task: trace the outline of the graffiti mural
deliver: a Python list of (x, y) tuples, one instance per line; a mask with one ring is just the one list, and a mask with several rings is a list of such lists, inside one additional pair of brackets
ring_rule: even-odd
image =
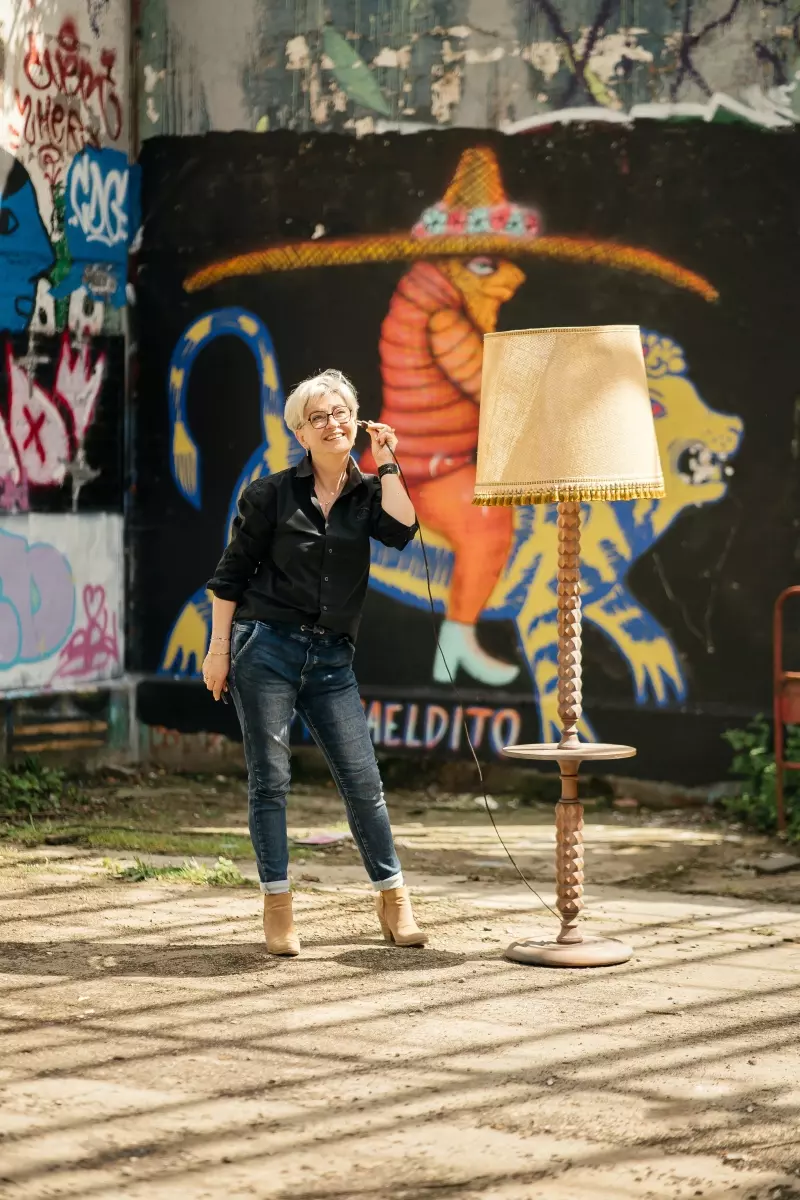
[(455, 126), (516, 131), (558, 121), (625, 120), (632, 116), (747, 120), (766, 127), (792, 126), (800, 114), (798, 10), (795, 0), (769, 0), (761, 5), (734, 0), (639, 0), (633, 5), (597, 0), (475, 0), (457, 5), (453, 0), (331, 0), (321, 9), (302, 1), (250, 0), (223, 14), (213, 0), (143, 0), (140, 31), (140, 120), (144, 136), (201, 134), (209, 130), (332, 131), (353, 134)]
[(120, 667), (121, 663), (117, 612), (110, 612), (105, 588), (101, 585), (86, 585), (82, 592), (82, 623), (70, 636), (59, 653), (59, 666), (52, 680), (83, 680), (102, 677)]
[(121, 623), (122, 619), (122, 517), (104, 515), (72, 517), (32, 514), (0, 519), (0, 691), (55, 688), (112, 678), (122, 673)]
[[(252, 480), (282, 469), (298, 460), (303, 452), (282, 421), (284, 397), (271, 336), (259, 319), (242, 309), (227, 309), (209, 314), (193, 324), (185, 331), (174, 352), (169, 371), (170, 466), (176, 487), (193, 507), (201, 509), (201, 452), (190, 431), (187, 410), (187, 402), (192, 366), (199, 353), (217, 338), (231, 336), (241, 340), (252, 353), (258, 370), (260, 418), (264, 439), (246, 463), (234, 489), (227, 514), (225, 543), (229, 537), (240, 493)], [(191, 597), (183, 608), (168, 639), (165, 655), (165, 668), (171, 672), (198, 678), (210, 627), (211, 601), (204, 588)]]
[[(506, 689), (518, 678), (520, 666), (493, 658), (479, 643), (478, 622), (498, 617), (515, 621), (522, 658), (530, 674), (544, 741), (558, 740), (556, 645), (557, 540), (553, 511), (473, 506), (484, 334), (496, 329), (499, 312), (526, 280), (524, 272), (501, 254), (536, 253), (542, 221), (536, 210), (508, 202), (492, 150), (478, 148), (465, 151), (442, 201), (426, 210), (413, 228), (417, 251), (438, 251), (436, 258), (419, 260), (400, 280), (381, 328), (378, 346), (384, 395), (379, 419), (395, 427), (401, 440), (403, 469), (426, 540), (432, 544), (437, 572), (437, 600), (444, 613), (431, 679), (441, 685), (462, 671), (473, 683)], [(627, 590), (626, 575), (636, 558), (651, 547), (684, 505), (668, 486), (669, 500), (598, 505), (586, 516), (583, 543), (585, 617), (610, 638), (630, 668), (637, 702), (683, 700), (687, 690), (671, 640)], [(196, 321), (180, 339), (170, 370), (173, 478), (190, 503), (200, 507), (200, 455), (187, 426), (186, 403), (190, 364), (208, 339), (233, 334), (250, 342), (259, 365), (264, 443), (253, 455), (235, 487), (226, 530), (226, 541), (241, 489), (255, 477), (288, 467), (301, 453), (280, 421), (283, 400), (270, 333), (253, 313), (225, 309)], [(656, 334), (647, 336), (646, 348), (665, 470), (694, 488), (693, 503), (709, 502), (698, 480), (708, 478), (716, 499), (725, 493), (719, 475), (739, 444), (742, 421), (710, 412), (686, 377), (681, 347)], [(210, 629), (210, 598), (201, 591), (185, 606), (168, 640), (163, 669), (198, 676)], [(421, 548), (403, 555), (375, 546), (373, 586), (406, 603), (428, 603)], [(347, 263), (358, 253), (392, 252), (394, 237), (304, 246), (307, 263)], [(708, 296), (714, 293), (708, 282), (619, 245), (616, 265), (658, 273)], [(276, 250), (221, 263), (187, 280), (190, 289), (256, 264), (261, 271), (280, 259)], [(607, 248), (584, 241), (580, 247), (587, 257), (603, 254)], [(688, 450), (676, 458), (675, 428), (682, 429)], [(444, 256), (438, 242), (450, 238), (446, 251), (464, 251), (464, 257)], [(374, 474), (376, 467), (367, 449), (360, 465)], [(565, 256), (574, 252), (565, 239), (553, 239)], [(472, 249), (495, 251), (466, 257)]]
[(102, 139), (117, 143), (122, 137), (124, 100), (120, 95), (117, 73), (118, 49), (108, 46), (97, 50), (82, 43), (75, 20), (67, 17), (53, 35), (33, 29), (27, 31), (22, 62), (22, 77), (14, 89), (12, 106), (8, 121), (9, 147), (15, 154), (36, 160), (44, 176), (52, 186), (61, 182), (68, 161), (89, 146), (99, 147)]
[(20, 689), (73, 688), (121, 674), (123, 452), (125, 355), (122, 309), (126, 301), (128, 249), (139, 224), (137, 178), (127, 162), (125, 12), (117, 0), (75, 5), (71, 10), (42, 0), (10, 0), (0, 27), (0, 74), (3, 84), (0, 112), (0, 636), (0, 695)]
[(196, 509), (201, 509), (201, 469), (200, 450), (190, 432), (187, 409), (187, 399), (192, 367), (200, 352), (218, 337), (231, 336), (240, 339), (252, 353), (257, 367), (259, 384), (259, 409), (263, 440), (243, 469), (229, 508), (226, 530), (229, 535), (237, 509), (238, 496), (246, 485), (262, 475), (273, 473), (298, 460), (302, 452), (283, 422), (283, 394), (272, 338), (261, 321), (246, 310), (233, 308), (208, 314), (187, 328), (176, 348), (169, 369), (169, 408), (172, 475), (177, 488)]
[(95, 344), (65, 332), (60, 338), (37, 338), (35, 347), (7, 337), (2, 346), (3, 373), (0, 382), (0, 512), (26, 512), (35, 508), (76, 512), (105, 507), (120, 510), (122, 501), (122, 415), (113, 397), (122, 380), (123, 354), (117, 339), (97, 339)]
[(68, 273), (52, 291), (54, 297), (63, 298), (82, 287), (93, 300), (120, 308), (126, 303), (127, 258), (131, 232), (139, 227), (138, 168), (128, 166), (126, 155), (116, 150), (87, 148), (72, 160), (67, 179), (64, 200), (64, 233), (69, 264)]
[[(393, 366), (413, 361), (419, 372), (409, 387), (401, 413), (411, 426), (405, 431), (389, 405), (378, 418), (394, 424), (406, 448), (401, 461), (426, 541), (435, 602), (444, 615), (430, 678), (441, 685), (461, 671), (475, 683), (504, 689), (516, 680), (520, 667), (492, 659), (479, 645), (478, 621), (513, 619), (540, 716), (542, 741), (558, 740), (557, 699), (557, 536), (555, 506), (487, 509), (472, 505), (478, 425), (472, 411), (453, 422), (452, 409), (469, 397), (473, 410), (478, 404), (482, 345), (469, 327), (465, 337), (450, 305), (443, 310), (451, 337), (445, 345), (465, 382), (477, 381), (476, 391), (459, 395), (437, 372), (430, 351), (436, 340), (412, 334), (391, 340), (398, 331), (391, 312), (384, 323), (381, 347)], [(643, 345), (667, 493), (666, 499), (585, 505), (582, 538), (583, 619), (610, 639), (629, 668), (636, 702), (662, 705), (687, 698), (686, 677), (671, 639), (631, 593), (625, 579), (636, 558), (649, 551), (684, 509), (722, 500), (743, 431), (741, 419), (711, 410), (690, 380), (682, 349), (667, 337), (646, 332)], [(285, 397), (275, 374), (275, 386), (261, 397), (265, 438), (235, 486), (222, 545), (227, 543), (240, 492), (253, 479), (296, 463), (299, 454), (280, 418)], [(162, 665), (165, 672), (198, 678), (210, 632), (211, 596), (202, 588), (186, 604), (169, 636)], [(423, 555), (418, 543), (404, 554), (376, 545), (373, 549), (372, 587), (398, 600), (424, 609), (429, 603)], [(207, 337), (228, 335), (244, 324), (261, 347), (272, 346), (268, 331), (253, 314), (220, 312), (199, 321)], [(180, 439), (173, 438), (172, 472), (181, 491), (196, 503), (200, 499), (181, 462), (190, 461), (194, 485), (199, 467), (198, 451), (184, 423)], [(188, 379), (183, 376), (176, 408), (184, 414)], [(196, 338), (195, 325), (180, 341), (178, 355)], [(392, 368), (384, 376), (394, 397), (399, 380)], [(508, 517), (501, 525), (482, 521), (486, 511)], [(368, 450), (360, 458), (361, 468), (375, 472)], [(425, 747), (438, 745), (445, 733), (425, 736)], [(400, 744), (379, 725), (383, 745)], [(403, 300), (416, 267), (397, 289)], [(415, 451), (426, 444), (436, 449), (427, 458)], [(408, 732), (404, 745), (412, 745), (417, 734)], [(423, 333), (430, 321), (416, 323)], [(460, 441), (447, 445), (453, 432)], [(592, 736), (586, 720), (582, 732)], [(441, 299), (434, 286), (428, 294)]]
[(38, 283), (53, 267), (55, 260), (52, 244), (40, 215), (35, 191), (29, 173), (23, 165), (4, 149), (0, 148), (0, 276), (0, 330), (20, 332), (26, 329), (34, 313)]
[[(490, 755), (502, 739), (552, 739), (556, 732), (556, 605), (557, 533), (553, 508), (473, 507), (483, 334), (494, 329), (636, 320), (641, 328), (655, 425), (667, 484), (666, 498), (585, 506), (582, 547), (587, 688), (584, 734), (612, 739), (622, 714), (666, 712), (675, 721), (704, 704), (725, 705), (742, 685), (729, 667), (742, 634), (743, 576), (756, 545), (742, 491), (760, 471), (749, 445), (767, 436), (752, 407), (743, 352), (731, 360), (730, 346), (741, 346), (742, 281), (734, 243), (702, 254), (699, 240), (722, 219), (698, 201), (684, 228), (655, 209), (668, 157), (701, 168), (716, 130), (695, 133), (561, 134), (471, 144), (465, 135), (365, 141), (355, 161), (342, 143), (282, 141), (258, 160), (259, 177), (275, 185), (268, 216), (240, 201), (237, 235), (208, 258), (205, 216), (191, 234), (199, 251), (182, 255), (180, 322), (156, 300), (160, 291), (176, 296), (166, 250), (185, 230), (169, 213), (144, 235), (153, 313), (143, 329), (141, 395), (149, 431), (140, 453), (161, 463), (140, 495), (142, 518), (152, 532), (136, 566), (145, 615), (142, 667), (176, 678), (196, 681), (209, 630), (210, 598), (203, 585), (228, 537), (239, 494), (249, 480), (291, 465), (297, 452), (281, 418), (285, 393), (298, 379), (327, 365), (338, 365), (356, 380), (365, 416), (393, 423), (400, 437), (400, 457), (425, 536), (440, 647), (461, 688), (460, 717), (431, 629), (423, 555), (417, 542), (400, 555), (377, 545), (356, 662), (376, 746), (419, 752), (462, 754), (460, 718), (466, 715)], [(755, 163), (746, 188), (752, 205), (772, 149), (732, 130), (725, 154), (713, 155), (715, 170), (723, 172), (736, 137)], [(145, 170), (189, 177), (202, 149), (190, 142), (177, 163), (145, 155)], [(645, 150), (660, 165), (625, 191), (626, 165)], [(252, 143), (233, 139), (226, 151), (246, 179)], [(768, 628), (751, 619), (745, 627), (768, 665)], [(217, 713), (194, 708), (185, 728), (219, 728)], [(150, 684), (148, 707), (160, 725), (171, 720)], [(350, 212), (347, 232), (328, 215), (334, 178), (338, 213)], [(744, 217), (738, 196), (725, 219), (732, 231)], [(769, 569), (773, 583), (786, 572), (776, 558)], [(601, 183), (592, 162), (614, 167)], [(791, 414), (791, 390), (783, 392), (784, 422)], [(315, 179), (311, 199), (300, 183)], [(789, 359), (777, 377), (791, 379)]]
[(124, 43), (125, 20), (119, 3), (77, 7), (73, 14), (59, 13), (41, 0), (16, 1), (3, 48), (4, 96), (0, 124), (0, 330), (53, 333), (67, 328), (76, 333), (122, 333), (118, 310), (125, 302), (128, 246), (138, 227), (138, 176), (128, 165), (125, 121), (126, 53)]
[[(619, 502), (584, 506), (581, 546), (582, 608), (585, 623), (601, 631), (628, 665), (636, 703), (661, 705), (686, 699), (687, 679), (672, 639), (632, 593), (627, 582), (628, 572), (641, 555), (650, 551), (684, 509), (714, 502), (725, 497), (730, 460), (738, 449), (743, 429), (741, 419), (714, 411), (703, 401), (687, 374), (680, 347), (658, 333), (645, 336), (646, 362), (667, 494), (664, 500)], [(501, 531), (510, 548), (499, 569), (487, 553), (487, 569), (474, 571), (475, 579), (487, 592), (481, 610), (459, 608), (469, 571), (458, 574), (459, 552), (481, 565), (484, 548), (497, 538), (496, 530), (472, 531), (473, 545), (447, 536), (450, 528), (432, 529), (444, 536), (432, 553), (436, 572), (435, 595), (446, 615), (440, 634), (440, 648), (450, 666), (485, 684), (508, 685), (510, 669), (488, 660), (477, 640), (477, 618), (515, 620), (521, 652), (530, 670), (544, 741), (558, 740), (560, 729), (557, 716), (557, 532), (554, 506), (509, 510), (509, 529)], [(427, 600), (421, 554), (417, 551), (415, 562), (376, 552), (372, 584), (390, 595), (418, 605)], [(475, 469), (470, 479), (446, 494), (448, 523), (469, 510)], [(438, 683), (447, 680), (438, 656), (432, 675)], [(440, 510), (433, 504), (432, 513), (436, 523)], [(587, 720), (582, 732), (592, 736)], [(417, 507), (423, 521), (427, 510)]]

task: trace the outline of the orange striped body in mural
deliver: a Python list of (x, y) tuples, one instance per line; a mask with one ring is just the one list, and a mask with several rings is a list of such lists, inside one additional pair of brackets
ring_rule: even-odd
[[(499, 305), (511, 296), (525, 277), (510, 263), (486, 259), (416, 263), (399, 282), (382, 327), (380, 353), (384, 401), (379, 420), (394, 427), (399, 437), (399, 457), (420, 522), (445, 537), (456, 553), (446, 616), (453, 621), (474, 626), (498, 581), (511, 547), (513, 516), (511, 508), (473, 506), (483, 345), (483, 333), (494, 329)], [(364, 470), (376, 470), (369, 451), (361, 459)]]
[(383, 406), (381, 419), (395, 428), (402, 445), (404, 474), (410, 483), (430, 479), (474, 460), (477, 443), (482, 354), (482, 338), (464, 308), (462, 296), (440, 270), (431, 263), (418, 263), (404, 276), (396, 290), (382, 328), (380, 354), (383, 383)]

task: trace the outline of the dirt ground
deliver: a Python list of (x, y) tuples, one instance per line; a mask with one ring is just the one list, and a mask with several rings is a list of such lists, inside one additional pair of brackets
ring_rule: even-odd
[[(623, 967), (574, 972), (525, 967), (503, 959), (513, 938), (549, 934), (554, 919), (511, 871), (488, 819), (467, 796), (437, 805), (410, 794), (390, 797), (396, 834), (420, 921), (432, 934), (425, 950), (399, 950), (383, 944), (362, 870), (348, 841), (323, 850), (294, 846), (292, 870), (302, 957), (276, 960), (265, 954), (256, 888), (214, 888), (116, 879), (100, 847), (104, 823), (115, 861), (133, 861), (119, 840), (185, 830), (188, 847), (241, 849), (245, 835), (242, 784), (232, 780), (155, 780), (119, 784), (80, 835), (40, 827), (29, 845), (0, 842), (0, 1197), (182, 1200), (295, 1197), (310, 1200), (421, 1200), (432, 1197), (568, 1200), (687, 1197), (800, 1200), (800, 1055), (796, 1034), (800, 1005), (800, 906), (794, 906), (800, 874), (761, 875), (766, 855), (784, 848), (713, 823), (710, 814), (599, 812), (587, 815), (587, 930), (629, 940), (635, 957)], [(524, 872), (552, 904), (552, 809), (514, 809), (502, 800), (495, 819)], [(342, 813), (330, 792), (297, 795), (290, 820), (293, 836), (340, 827)], [(252, 880), (255, 866), (242, 850), (237, 865)], [(183, 860), (178, 855), (141, 854), (151, 863)]]

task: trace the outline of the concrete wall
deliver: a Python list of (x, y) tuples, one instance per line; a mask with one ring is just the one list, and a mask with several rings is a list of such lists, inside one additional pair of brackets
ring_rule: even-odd
[(241, 0), (226, 5), (214, 0), (141, 0), (139, 117), (142, 135), (203, 133), (209, 130), (341, 130), (362, 134), (399, 128), (459, 126), (517, 131), (556, 119), (620, 119), (629, 114), (724, 116), (739, 114), (765, 125), (791, 125), (800, 113), (797, 9), (792, 0), (761, 4), (753, 0), (428, 0)]
[[(85, 690), (122, 677), (124, 670), (125, 576), (123, 545), (127, 253), (133, 228), (138, 225), (135, 176), (129, 171), (129, 24), (124, 0), (0, 0), (0, 481), (0, 693), (13, 715), (15, 698)], [(38, 716), (33, 744), (46, 743), (45, 718)], [(55, 704), (53, 723), (62, 727), (65, 709)]]

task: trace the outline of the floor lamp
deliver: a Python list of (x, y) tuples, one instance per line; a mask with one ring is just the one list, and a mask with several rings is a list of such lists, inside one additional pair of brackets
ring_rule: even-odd
[(578, 773), (581, 762), (630, 758), (637, 752), (630, 746), (579, 741), (578, 728), (582, 713), (580, 562), (581, 503), (659, 498), (664, 490), (639, 328), (631, 325), (606, 326), (521, 330), (485, 335), (475, 504), (485, 505), (558, 504), (557, 642), (559, 742), (504, 747), (506, 755), (531, 761), (554, 760), (560, 769), (561, 796), (556, 808), (556, 894), (562, 929), (554, 939), (516, 941), (505, 951), (508, 958), (528, 964), (573, 967), (611, 965), (627, 961), (633, 950), (618, 940), (586, 937), (578, 924), (583, 904), (583, 807), (578, 796)]

